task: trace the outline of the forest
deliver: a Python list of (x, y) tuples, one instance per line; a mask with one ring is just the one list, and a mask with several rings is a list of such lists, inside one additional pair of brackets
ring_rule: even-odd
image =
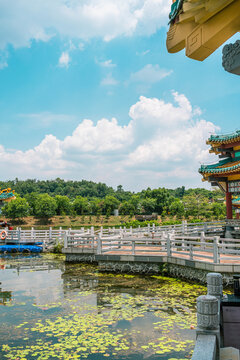
[(160, 188), (154, 189), (148, 188), (139, 192), (125, 191), (121, 185), (114, 189), (103, 183), (97, 183), (85, 180), (77, 181), (68, 181), (58, 178), (54, 180), (38, 180), (34, 179), (22, 180), (15, 179), (16, 180), (0, 181), (0, 189), (11, 188), (15, 191), (16, 199), (6, 204), (2, 209), (2, 214), (8, 218), (13, 219), (20, 219), (29, 216), (33, 216), (41, 218), (50, 218), (57, 215), (69, 215), (73, 216), (82, 215), (108, 216), (112, 215), (115, 209), (118, 209), (120, 215), (132, 215), (142, 214), (146, 215), (155, 213), (163, 217), (173, 217), (177, 219), (221, 219), (225, 217), (225, 212), (224, 195), (219, 189), (209, 190), (201, 188), (187, 189), (183, 186), (175, 189)]

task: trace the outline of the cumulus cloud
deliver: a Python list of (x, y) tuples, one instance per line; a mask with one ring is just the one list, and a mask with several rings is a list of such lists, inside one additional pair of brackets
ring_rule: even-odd
[(157, 65), (147, 64), (145, 67), (136, 72), (131, 74), (129, 82), (133, 82), (142, 83), (150, 85), (156, 83), (160, 81), (164, 78), (170, 75), (172, 73), (171, 69), (170, 71), (163, 69), (162, 69)]
[(129, 114), (130, 119), (126, 125), (120, 125), (116, 119), (101, 119), (95, 123), (91, 120), (87, 119), (82, 120), (73, 132), (61, 140), (52, 135), (46, 135), (40, 144), (33, 148), (26, 151), (9, 151), (0, 146), (0, 165), (7, 169), (6, 177), (16, 176), (24, 178), (29, 177), (50, 178), (61, 176), (65, 178), (82, 178), (106, 182), (111, 185), (115, 186), (121, 183), (127, 188), (135, 190), (150, 186), (178, 186), (182, 185), (199, 186), (201, 182), (201, 178), (197, 171), (201, 162), (210, 162), (211, 158), (208, 152), (208, 148), (205, 143), (210, 134), (218, 132), (219, 128), (212, 123), (200, 118), (200, 111), (196, 111), (185, 95), (174, 92), (172, 101), (167, 102), (162, 99), (141, 96), (137, 102), (130, 107)]
[(171, 0), (125, 0), (123, 1), (115, 0), (25, 0), (0, 0), (0, 49), (4, 49), (9, 43), (15, 47), (30, 46), (32, 40), (41, 41), (47, 41), (58, 33), (61, 36), (77, 39), (84, 41), (97, 37), (108, 41), (120, 36), (145, 35), (149, 35), (153, 33), (162, 26), (166, 26)]
[(71, 60), (68, 52), (62, 52), (62, 53), (59, 59), (58, 65), (61, 67), (63, 67), (68, 68), (70, 61)]

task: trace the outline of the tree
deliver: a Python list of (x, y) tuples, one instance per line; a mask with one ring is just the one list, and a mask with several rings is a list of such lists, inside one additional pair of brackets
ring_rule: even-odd
[(93, 198), (89, 200), (89, 207), (91, 215), (98, 215), (102, 214), (103, 200), (98, 198)]
[(179, 199), (175, 199), (170, 205), (169, 207), (169, 211), (171, 215), (179, 217), (179, 218), (183, 216), (184, 214), (184, 204)]
[(17, 198), (8, 203), (3, 207), (2, 212), (7, 218), (16, 219), (21, 219), (27, 216), (28, 216), (30, 208), (28, 203), (26, 199), (25, 198), (17, 197)]
[(56, 210), (56, 214), (59, 215), (69, 215), (71, 211), (71, 204), (70, 200), (67, 196), (57, 195), (56, 194), (55, 198), (57, 206)]
[(77, 215), (79, 215), (88, 214), (90, 212), (90, 208), (89, 204), (88, 199), (81, 196), (77, 196), (74, 201), (73, 204), (73, 208)]
[(170, 193), (167, 189), (163, 188), (155, 189), (151, 190), (149, 187), (145, 192), (145, 198), (152, 198), (156, 199), (156, 201), (155, 212), (156, 212), (161, 215), (163, 211), (164, 210), (168, 211), (169, 206), (170, 204), (174, 199), (170, 194)]
[(39, 194), (36, 192), (32, 192), (30, 193), (25, 195), (25, 199), (26, 199), (29, 205), (30, 209), (30, 215), (31, 215), (35, 216), (36, 214), (36, 207), (37, 201)]
[(56, 200), (47, 194), (40, 194), (37, 199), (36, 208), (35, 206), (36, 215), (42, 218), (46, 218), (46, 219), (50, 218), (56, 214), (57, 205)]
[(142, 211), (145, 215), (146, 214), (150, 215), (155, 211), (156, 207), (157, 200), (153, 198), (146, 198), (141, 201)]
[(129, 201), (125, 201), (122, 203), (121, 204), (119, 208), (119, 211), (120, 215), (129, 215), (133, 216), (136, 212), (136, 208), (135, 208), (134, 204)]
[(211, 204), (211, 210), (213, 214), (213, 215), (216, 219), (223, 218), (225, 217), (226, 211), (226, 207), (223, 203), (219, 203), (215, 202)]
[(119, 203), (120, 203), (114, 196), (108, 195), (107, 195), (104, 200), (103, 209), (105, 214), (109, 216), (109, 215), (113, 214), (114, 209), (118, 209)]

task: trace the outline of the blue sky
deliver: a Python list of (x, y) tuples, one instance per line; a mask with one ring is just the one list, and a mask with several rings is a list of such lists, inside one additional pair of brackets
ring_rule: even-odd
[[(2, 132), (0, 147), (0, 160), (3, 180), (17, 177), (21, 179), (31, 178), (48, 179), (59, 177), (66, 179), (100, 181), (115, 187), (121, 183), (125, 189), (138, 190), (148, 187), (207, 186), (203, 184), (197, 170), (201, 163), (215, 162), (215, 157), (209, 155), (205, 140), (212, 133), (228, 133), (239, 129), (239, 78), (224, 71), (221, 64), (221, 47), (202, 63), (187, 58), (183, 52), (168, 55), (165, 45), (170, 1), (160, 0), (126, 0), (122, 3), (116, 0), (37, 0), (33, 2), (29, 0), (9, 1), (0, 0), (0, 117)], [(227, 42), (235, 41), (237, 36)]]

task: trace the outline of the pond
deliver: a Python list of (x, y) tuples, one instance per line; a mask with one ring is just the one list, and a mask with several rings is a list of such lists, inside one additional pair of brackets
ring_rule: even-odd
[(7, 255), (0, 258), (0, 316), (1, 320), (0, 335), (0, 358), (17, 360), (74, 359), (103, 360), (107, 358), (121, 360), (125, 359), (132, 360), (148, 359), (153, 360), (186, 359), (190, 358), (194, 347), (196, 319), (195, 303), (198, 296), (206, 293), (206, 288), (198, 284), (193, 284), (176, 279), (160, 276), (147, 276), (101, 273), (96, 266), (81, 264), (69, 264), (64, 262), (64, 257), (50, 254), (31, 256), (14, 256)]

